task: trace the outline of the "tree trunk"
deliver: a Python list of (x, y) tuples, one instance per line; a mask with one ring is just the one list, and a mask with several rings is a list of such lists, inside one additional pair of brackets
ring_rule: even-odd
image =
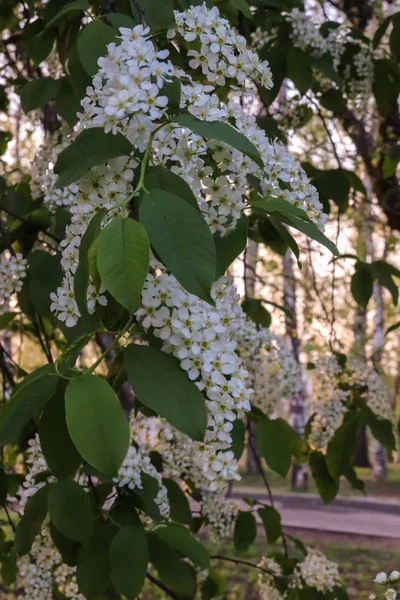
[[(295, 431), (302, 436), (304, 435), (305, 421), (305, 391), (302, 379), (302, 375), (300, 359), (300, 342), (297, 330), (297, 313), (296, 290), (294, 275), (294, 264), (292, 252), (289, 249), (283, 257), (283, 305), (291, 311), (293, 318), (285, 315), (286, 341), (299, 369), (296, 394), (291, 400), (290, 405), (290, 422)], [(292, 489), (299, 489), (306, 490), (308, 486), (308, 469), (306, 464), (293, 464), (291, 475), (291, 485)]]
[[(256, 273), (258, 254), (258, 243), (249, 239), (245, 252), (244, 262), (244, 278), (245, 296), (249, 298), (254, 298), (256, 290)], [(247, 429), (248, 433), (246, 460), (246, 473), (259, 473), (257, 458), (251, 448), (251, 446), (256, 449), (255, 429), (255, 422), (250, 420), (249, 420)]]

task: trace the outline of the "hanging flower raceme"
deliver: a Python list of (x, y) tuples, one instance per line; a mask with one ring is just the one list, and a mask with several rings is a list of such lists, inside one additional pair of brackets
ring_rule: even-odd
[(342, 583), (339, 572), (338, 566), (335, 562), (328, 560), (326, 556), (320, 551), (314, 548), (308, 547), (306, 557), (296, 567), (294, 574), (294, 580), (290, 585), (290, 587), (301, 589), (308, 587), (314, 588), (320, 592), (325, 593), (333, 590), (337, 587), (341, 587)]
[(281, 413), (285, 412), (284, 400), (289, 400), (295, 395), (298, 383), (299, 370), (284, 340), (266, 328), (258, 328), (252, 320), (244, 317), (238, 333), (238, 341), (244, 365), (249, 373), (249, 384), (253, 390), (250, 402), (270, 417), (276, 412)]
[(10, 301), (13, 295), (21, 290), (23, 281), (26, 275), (27, 264), (27, 260), (23, 258), (22, 254), (18, 253), (14, 255), (11, 255), (7, 252), (0, 257), (0, 315), (6, 313), (10, 308)]
[(283, 573), (282, 568), (273, 558), (263, 556), (258, 564), (259, 569), (257, 584), (258, 590), (261, 600), (281, 600), (284, 598), (275, 586), (274, 581), (274, 577), (282, 576)]
[(349, 364), (349, 384), (356, 385), (362, 388), (367, 387), (365, 395), (367, 405), (378, 419), (385, 419), (391, 421), (394, 419), (393, 409), (391, 405), (388, 388), (384, 383), (381, 374), (365, 361), (357, 360), (352, 360)]

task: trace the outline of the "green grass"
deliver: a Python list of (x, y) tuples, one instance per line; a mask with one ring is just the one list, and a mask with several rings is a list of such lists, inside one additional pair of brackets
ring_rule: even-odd
[[(382, 482), (375, 482), (372, 478), (372, 469), (364, 468), (356, 468), (358, 477), (366, 482), (366, 497), (378, 497), (382, 499), (388, 499), (397, 500), (400, 496), (400, 464), (393, 464), (388, 466), (388, 476), (386, 481)], [(290, 475), (285, 479), (281, 478), (277, 473), (267, 469), (266, 474), (273, 492), (281, 493), (290, 492), (297, 493), (290, 488)], [(242, 479), (236, 487), (263, 487), (263, 483), (261, 477), (256, 473), (254, 474), (242, 473)], [(339, 495), (344, 496), (363, 497), (362, 493), (352, 488), (344, 479), (341, 483)], [(309, 480), (308, 493), (318, 493), (313, 480), (310, 476)], [(304, 489), (298, 491), (304, 493)]]

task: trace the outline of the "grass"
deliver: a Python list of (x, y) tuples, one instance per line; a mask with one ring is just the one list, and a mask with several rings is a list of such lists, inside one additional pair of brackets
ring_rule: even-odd
[[(372, 476), (372, 469), (366, 468), (356, 468), (358, 477), (366, 482), (366, 497), (378, 497), (381, 499), (388, 499), (397, 500), (400, 496), (400, 464), (392, 464), (388, 466), (388, 476), (386, 481), (380, 482), (373, 481)], [(283, 479), (276, 473), (266, 468), (266, 474), (272, 490), (272, 492), (281, 493), (291, 492), (296, 493), (296, 491), (290, 488), (290, 477)], [(258, 473), (252, 474), (242, 473), (242, 479), (236, 487), (249, 487), (254, 488), (263, 487), (263, 483)], [(347, 481), (342, 480), (339, 495), (344, 496), (363, 497), (362, 493), (351, 488)], [(308, 493), (318, 493), (313, 480), (310, 476), (309, 480)], [(304, 489), (298, 491), (304, 493)]]

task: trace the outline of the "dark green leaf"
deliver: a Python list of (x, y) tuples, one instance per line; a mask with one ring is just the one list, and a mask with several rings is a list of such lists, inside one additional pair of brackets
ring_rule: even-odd
[(357, 439), (358, 423), (356, 419), (352, 419), (344, 422), (335, 432), (334, 436), (329, 442), (326, 455), (326, 464), (331, 475), (334, 479), (347, 472), (353, 460), (356, 449)]
[(393, 302), (395, 306), (397, 305), (399, 296), (399, 291), (396, 283), (393, 279), (393, 277), (400, 277), (400, 272), (397, 268), (383, 260), (377, 260), (372, 262), (370, 266), (370, 270), (375, 278), (381, 286), (387, 288), (391, 294)]
[(339, 489), (339, 484), (337, 480), (333, 478), (329, 472), (324, 455), (317, 451), (311, 453), (309, 462), (312, 475), (315, 481), (319, 493), (324, 503), (330, 503), (336, 496)]
[(107, 21), (111, 23), (111, 25), (117, 30), (118, 34), (120, 29), (122, 27), (133, 29), (137, 24), (137, 23), (132, 17), (125, 14), (119, 13), (108, 13), (106, 16)]
[(368, 406), (363, 409), (362, 417), (364, 421), (368, 426), (370, 428), (373, 435), (381, 444), (386, 450), (390, 452), (396, 449), (396, 441), (392, 422), (387, 419), (379, 419)]
[(356, 267), (356, 270), (351, 279), (351, 290), (353, 297), (360, 306), (366, 308), (373, 293), (373, 281), (369, 267), (367, 264), (359, 262)]
[(249, 512), (240, 511), (235, 522), (234, 533), (234, 548), (240, 552), (246, 552), (255, 539), (257, 532), (257, 526), (255, 518), (253, 514)]
[(36, 250), (29, 255), (28, 260), (30, 278), (29, 282), (30, 296), (36, 311), (42, 315), (51, 315), (50, 308), (51, 301), (50, 294), (56, 291), (57, 287), (61, 284), (63, 273), (61, 268), (59, 255), (52, 255), (43, 250)]
[(271, 506), (265, 506), (259, 509), (258, 508), (258, 513), (263, 523), (268, 543), (271, 544), (277, 541), (277, 539), (281, 536), (282, 532), (281, 521), (281, 515), (276, 509)]
[(112, 476), (116, 475), (126, 455), (130, 442), (130, 434), (129, 425), (116, 394), (105, 380), (95, 375), (88, 375), (75, 378), (68, 383), (65, 399), (66, 409), (66, 420), (70, 436), (76, 448), (86, 461), (102, 473)]
[(284, 478), (287, 474), (291, 465), (293, 444), (294, 444), (298, 436), (287, 422), (280, 418), (276, 419), (271, 419), (264, 417), (257, 422), (256, 427), (256, 437), (258, 449), (270, 468), (278, 473)]
[(60, 380), (55, 394), (51, 400), (46, 404), (41, 417), (39, 427), (39, 434), (41, 447), (48, 466), (52, 473), (59, 478), (74, 476), (82, 460), (71, 440), (66, 424), (64, 395), (65, 389), (65, 383)]
[(0, 315), (0, 330), (7, 329), (5, 328), (9, 327), (12, 322), (17, 315), (19, 313), (15, 312), (7, 311)]
[(226, 123), (215, 121), (211, 122), (203, 121), (189, 114), (181, 114), (173, 119), (179, 125), (190, 129), (194, 133), (205, 138), (214, 139), (223, 142), (236, 149), (242, 152), (263, 168), (263, 164), (262, 159), (256, 147), (242, 134)]
[(136, 518), (136, 525), (125, 527), (119, 530), (112, 541), (110, 549), (110, 560), (112, 580), (118, 592), (122, 594), (129, 600), (134, 600), (140, 592), (143, 586), (146, 576), (148, 564), (148, 553), (146, 535), (140, 520), (137, 516)]
[(234, 454), (236, 460), (240, 459), (243, 453), (245, 445), (245, 426), (243, 420), (237, 418), (233, 423), (233, 427), (230, 433), (232, 438), (231, 450)]
[(29, 498), (25, 507), (24, 514), (16, 527), (15, 536), (15, 546), (16, 552), (20, 555), (24, 555), (30, 552), (35, 537), (40, 533), (43, 523), (48, 511), (48, 495), (50, 486), (43, 486), (33, 496)]
[(397, 330), (400, 326), (400, 321), (387, 328), (385, 332), (385, 336), (392, 332), (393, 331)]
[(287, 75), (293, 82), (299, 91), (304, 94), (311, 87), (313, 78), (311, 64), (311, 58), (309, 53), (307, 53), (293, 45), (289, 45), (287, 59)]
[(0, 155), (2, 155), (6, 152), (8, 143), (12, 139), (12, 135), (10, 132), (6, 131), (0, 131)]
[(332, 57), (328, 55), (318, 58), (312, 58), (312, 66), (316, 68), (320, 73), (333, 82), (341, 89), (343, 83), (341, 78), (334, 68), (333, 65)]
[(317, 189), (321, 196), (327, 199), (332, 199), (338, 207), (340, 212), (343, 213), (347, 210), (349, 201), (350, 183), (346, 173), (340, 169), (330, 170), (321, 172), (310, 181)]
[(373, 40), (373, 48), (376, 49), (379, 45), (389, 26), (394, 15), (390, 15), (384, 19), (377, 29), (374, 35)]
[(71, 479), (65, 479), (52, 484), (49, 492), (48, 503), (48, 507), (51, 520), (53, 524), (64, 537), (81, 543), (87, 545), (91, 537), (93, 529), (93, 516), (90, 502), (88, 497), (83, 488), (77, 483)]
[(98, 19), (87, 24), (80, 33), (77, 42), (78, 55), (81, 63), (89, 76), (94, 76), (99, 69), (97, 62), (99, 58), (107, 55), (107, 45), (117, 41), (117, 31)]
[[(149, 262), (149, 243), (146, 232), (140, 223), (128, 218), (115, 218), (100, 234), (97, 250), (97, 264), (102, 283), (115, 299), (131, 313), (135, 312), (139, 306), (141, 292), (148, 272)], [(109, 252), (111, 247), (113, 251)]]
[(162, 190), (170, 193), (188, 202), (192, 207), (198, 211), (200, 211), (198, 202), (189, 186), (184, 179), (162, 166), (157, 166), (155, 167), (151, 167), (147, 170), (144, 181), (146, 190), (151, 191), (154, 189)]
[(334, 115), (338, 115), (342, 113), (346, 108), (347, 104), (341, 92), (337, 89), (331, 88), (322, 94), (319, 100), (320, 104), (326, 109), (332, 111)]
[(67, 122), (70, 127), (72, 127), (78, 122), (77, 113), (82, 110), (82, 108), (74, 93), (71, 83), (66, 79), (62, 79), (60, 89), (56, 97), (55, 104), (56, 102), (56, 112)]
[(210, 561), (208, 552), (204, 546), (197, 540), (193, 536), (187, 528), (179, 524), (170, 524), (158, 527), (155, 531), (156, 535), (194, 563), (197, 567), (204, 569), (208, 569), (210, 565)]
[(164, 0), (160, 4), (159, 0), (141, 0), (140, 6), (143, 9), (145, 22), (152, 29), (159, 29), (164, 30), (173, 27), (175, 23), (175, 20), (173, 8), (173, 0)]
[(104, 208), (96, 213), (91, 220), (81, 240), (79, 248), (79, 261), (74, 278), (74, 289), (75, 299), (82, 318), (87, 320), (91, 318), (88, 312), (87, 303), (87, 296), (89, 281), (89, 248), (100, 232), (103, 219), (106, 213), (106, 209)]
[(400, 145), (396, 144), (389, 147), (384, 159), (383, 168), (383, 174), (385, 178), (390, 177), (395, 174), (397, 167), (398, 163), (400, 160)]
[(193, 598), (196, 591), (196, 572), (188, 563), (181, 560), (178, 552), (154, 533), (150, 533), (148, 536), (149, 560), (154, 566), (158, 573), (159, 577), (163, 583), (175, 592), (182, 598)]
[(112, 530), (106, 527), (101, 521), (95, 525), (93, 534), (88, 545), (80, 548), (77, 557), (77, 570), (76, 574), (80, 592), (90, 599), (94, 598), (103, 597), (108, 598), (106, 592), (111, 583), (111, 573), (109, 561), (109, 550), (112, 537)]
[(51, 77), (45, 77), (40, 79), (36, 79), (29, 82), (23, 87), (20, 93), (21, 99), (21, 105), (25, 113), (27, 113), (35, 109), (40, 108), (47, 104), (58, 95), (60, 87), (60, 80), (55, 80)]
[(51, 522), (50, 524), (50, 531), (51, 537), (56, 547), (60, 553), (64, 562), (70, 566), (76, 566), (77, 562), (77, 557), (78, 551), (82, 546), (77, 542), (69, 539), (62, 535), (55, 527)]
[(192, 521), (191, 511), (188, 499), (186, 495), (178, 483), (171, 479), (164, 478), (163, 483), (167, 489), (170, 508), (170, 518), (174, 521), (190, 525)]
[(215, 279), (217, 279), (223, 275), (235, 259), (244, 251), (247, 242), (248, 224), (248, 219), (246, 215), (243, 215), (237, 224), (234, 230), (222, 237), (218, 234), (214, 234), (214, 239), (217, 263), (216, 268)]
[(22, 383), (14, 389), (11, 399), (0, 409), (0, 442), (2, 446), (9, 443), (16, 443), (22, 430), (32, 417), (41, 410), (53, 395), (55, 391), (58, 379), (55, 375), (55, 371), (53, 363), (41, 367), (26, 377)]
[(48, 21), (46, 25), (45, 29), (52, 27), (61, 19), (66, 15), (70, 14), (69, 13), (81, 10), (82, 11), (89, 10), (90, 8), (89, 4), (87, 0), (73, 0), (73, 1), (66, 3), (57, 14)]
[(152, 246), (168, 269), (172, 272), (185, 289), (203, 299), (210, 301), (210, 291), (214, 279), (216, 264), (214, 241), (211, 232), (202, 215), (185, 201), (171, 193), (160, 190), (154, 189), (143, 197), (140, 207), (140, 220), (147, 232)]
[(343, 474), (348, 481), (354, 489), (358, 490), (364, 493), (365, 491), (365, 485), (364, 481), (363, 481), (357, 477), (357, 474), (354, 468), (355, 467), (349, 466)]
[(245, 298), (242, 304), (242, 308), (247, 315), (258, 325), (261, 327), (268, 328), (271, 323), (271, 316), (269, 312), (263, 306), (262, 300), (251, 298)]
[(253, 18), (249, 5), (246, 0), (230, 0), (236, 7), (239, 11), (243, 13), (247, 18), (251, 19)]
[(103, 164), (108, 160), (121, 156), (129, 156), (132, 151), (132, 144), (121, 134), (105, 133), (103, 129), (98, 127), (83, 130), (71, 144), (60, 153), (54, 167), (54, 172), (59, 175), (56, 185), (59, 187), (64, 187), (77, 181), (87, 173), (92, 167)]
[(124, 362), (130, 384), (141, 403), (155, 411), (172, 425), (193, 439), (203, 441), (207, 422), (205, 403), (204, 398), (194, 382), (190, 381), (186, 373), (182, 370), (178, 359), (153, 347), (131, 344), (124, 351)]

